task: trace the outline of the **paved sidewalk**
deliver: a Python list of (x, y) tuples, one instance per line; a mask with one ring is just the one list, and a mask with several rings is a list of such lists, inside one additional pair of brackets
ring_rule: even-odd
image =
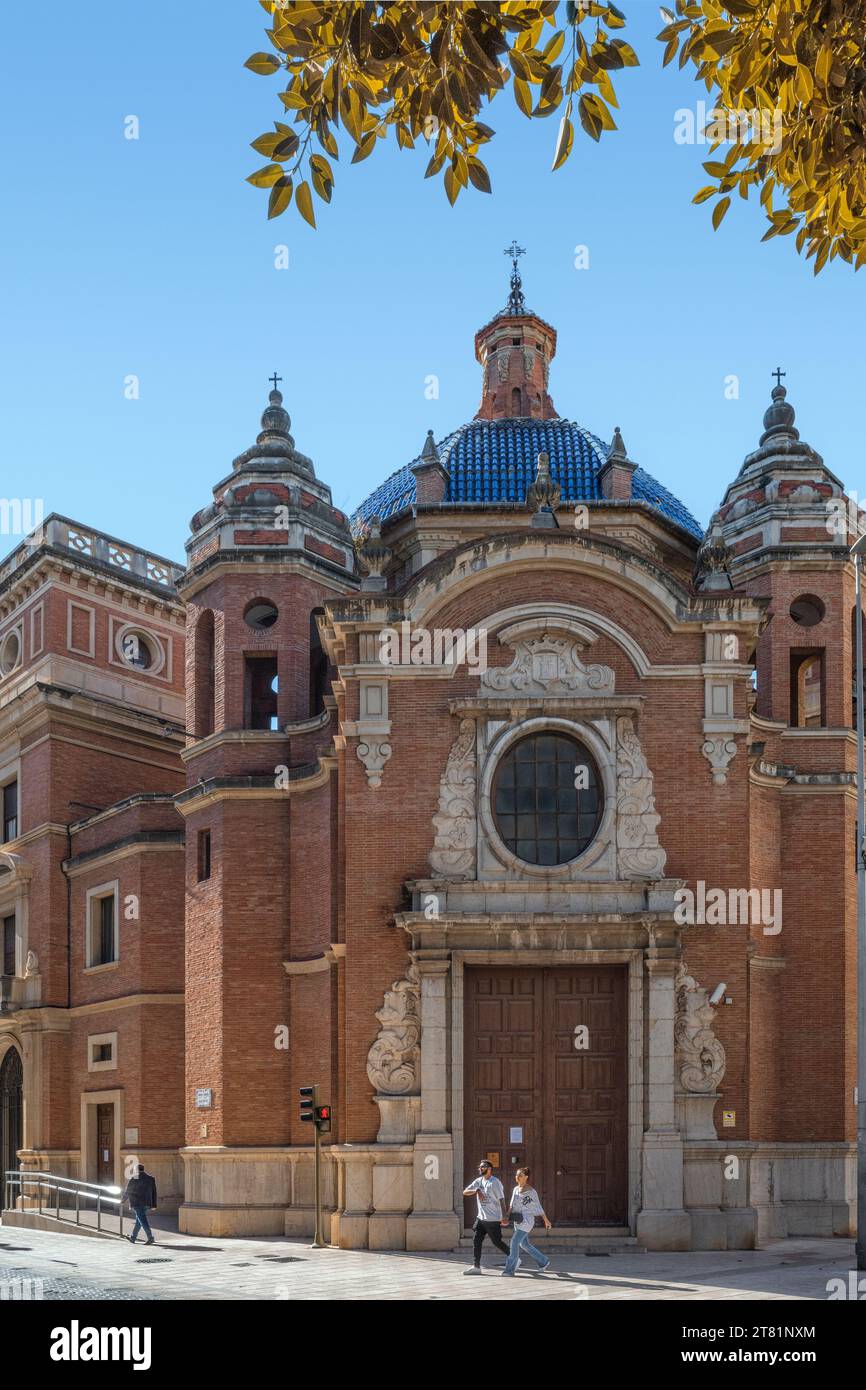
[(311, 1249), (307, 1242), (273, 1238), (220, 1240), (160, 1231), (153, 1246), (0, 1226), (0, 1296), (15, 1296), (16, 1281), (42, 1279), (41, 1296), (47, 1299), (202, 1300), (476, 1300), (480, 1299), (623, 1300), (827, 1300), (827, 1281), (835, 1276), (847, 1281), (855, 1262), (852, 1240), (791, 1239), (754, 1252), (653, 1253), (615, 1256), (555, 1255), (546, 1274), (520, 1271), (515, 1279), (503, 1279), (491, 1257), (482, 1277), (464, 1277), (467, 1260), (463, 1254), (419, 1254)]

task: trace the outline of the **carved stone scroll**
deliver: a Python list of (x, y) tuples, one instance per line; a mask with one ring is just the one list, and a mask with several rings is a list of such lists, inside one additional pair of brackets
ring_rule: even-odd
[(622, 716), (617, 721), (617, 848), (618, 872), (622, 878), (663, 878), (667, 853), (659, 844), (657, 829), (660, 817), (655, 810), (652, 775), (647, 764), (630, 716)]
[(686, 965), (681, 962), (678, 968), (676, 979), (677, 1010), (674, 1033), (678, 1078), (683, 1091), (695, 1094), (706, 1094), (716, 1092), (725, 1074), (726, 1058), (724, 1047), (715, 1036), (713, 1029), (715, 1010), (709, 1002), (707, 989), (700, 986), (688, 972)]
[(383, 1006), (374, 1014), (381, 1026), (377, 1037), (369, 1050), (367, 1064), (368, 1077), (379, 1095), (404, 1096), (420, 1094), (420, 983), (415, 962), (410, 962), (405, 977), (394, 981), (390, 989), (385, 992)]
[(433, 820), (436, 830), (434, 845), (428, 857), (434, 874), (446, 878), (468, 878), (474, 874), (476, 847), (476, 779), (475, 722), (469, 718), (461, 720), (459, 731), (450, 751), (445, 770), (440, 780), (439, 809)]

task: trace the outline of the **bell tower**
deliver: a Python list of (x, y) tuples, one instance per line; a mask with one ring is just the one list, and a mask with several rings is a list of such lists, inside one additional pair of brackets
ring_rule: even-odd
[(556, 352), (556, 331), (526, 306), (517, 258), (526, 252), (514, 242), (504, 253), (512, 259), (509, 297), (506, 306), (475, 335), (475, 354), (483, 369), (482, 400), (475, 418), (490, 420), (513, 418), (553, 419), (559, 416), (547, 390), (550, 363)]
[(257, 438), (213, 489), (213, 501), (192, 518), (187, 568), (178, 587), (187, 605), (187, 788), (175, 801), (186, 821), (186, 1179), (180, 1229), (205, 1234), (284, 1234), (289, 1169), (279, 1157), (285, 1146), (309, 1142), (292, 1105), (298, 1085), (318, 1083), (329, 1100), (337, 989), (327, 954), (336, 935), (336, 905), (328, 846), (336, 794), (333, 710), (316, 618), (327, 599), (351, 594), (358, 586), (347, 518), (333, 506), (329, 488), (317, 479), (311, 460), (297, 450), (275, 374)]
[[(778, 369), (757, 448), (748, 454), (713, 518), (699, 556), (697, 583), (704, 589), (745, 591), (764, 600), (767, 616), (754, 653), (741, 652), (738, 660), (755, 664), (756, 694), (750, 724), (751, 883), (780, 890), (784, 916), (772, 933), (753, 928), (750, 950), (749, 1026), (752, 1039), (750, 1138), (777, 1141), (854, 1140), (854, 1106), (847, 1103), (855, 1088), (856, 986), (855, 840), (854, 631), (854, 579), (849, 550), (860, 524), (857, 507), (846, 496), (841, 480), (801, 436)], [(796, 1019), (808, 1012), (809, 1028), (797, 1027)]]

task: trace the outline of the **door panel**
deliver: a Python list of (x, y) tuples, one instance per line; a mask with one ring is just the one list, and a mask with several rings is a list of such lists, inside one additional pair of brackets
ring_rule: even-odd
[(114, 1106), (110, 1104), (99, 1104), (97, 1110), (97, 1184), (111, 1185), (114, 1181)]
[[(627, 1091), (626, 971), (599, 967), (512, 969), (506, 967), (465, 971), (465, 1168), (467, 1179), (474, 1177), (480, 1157), (490, 1155), (509, 1195), (516, 1167), (529, 1164), (550, 1219), (568, 1225), (626, 1224)], [(583, 1025), (588, 1029), (586, 1049), (576, 1046)]]
[[(504, 970), (468, 971), (465, 1024), (466, 1094), (465, 1162), (468, 1183), (477, 1173), (478, 1161), (490, 1155), (509, 1196), (514, 1168), (531, 1160), (528, 1155), (542, 1148), (538, 1141), (541, 1112), (541, 1060), (539, 1044), (543, 1007), (542, 981), (538, 971)], [(476, 1209), (474, 1198), (466, 1204), (467, 1225), (473, 1222)], [(514, 1128), (521, 1132), (520, 1140), (512, 1143), (509, 1135)]]

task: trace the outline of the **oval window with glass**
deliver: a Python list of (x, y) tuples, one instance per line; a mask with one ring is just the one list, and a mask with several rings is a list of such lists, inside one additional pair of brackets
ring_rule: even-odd
[(520, 739), (505, 753), (496, 771), (492, 791), (493, 822), (505, 846), (519, 859), (528, 864), (552, 867), (565, 864), (582, 855), (596, 835), (603, 811), (603, 794), (597, 765), (585, 745), (572, 736), (557, 732), (543, 732)]

